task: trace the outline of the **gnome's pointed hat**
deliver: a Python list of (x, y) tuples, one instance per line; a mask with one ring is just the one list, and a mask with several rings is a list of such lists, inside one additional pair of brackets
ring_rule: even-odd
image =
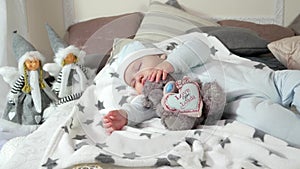
[(78, 62), (82, 62), (84, 60), (81, 58), (85, 56), (85, 52), (80, 50), (80, 49), (72, 45), (67, 44), (64, 40), (60, 38), (60, 37), (54, 30), (50, 25), (46, 24), (46, 30), (47, 30), (50, 43), (52, 49), (55, 55), (55, 57), (54, 61), (60, 65), (62, 64), (62, 62), (67, 55), (67, 54), (72, 53), (77, 56), (78, 60)]
[(20, 35), (16, 32), (18, 31), (14, 31), (13, 34), (12, 46), (14, 54), (17, 60), (19, 60), (26, 52), (35, 51), (36, 51), (35, 47), (24, 38)]
[(12, 46), (14, 54), (18, 62), (18, 66), (20, 73), (23, 73), (24, 67), (23, 63), (29, 58), (35, 58), (39, 59), (43, 64), (44, 60), (44, 57), (41, 53), (37, 51), (35, 47), (23, 37), (16, 32), (18, 31), (14, 31), (13, 33)]
[(46, 30), (47, 30), (50, 43), (52, 49), (54, 53), (57, 53), (60, 48), (65, 48), (69, 46), (66, 42), (59, 37), (59, 36), (50, 25), (46, 24)]

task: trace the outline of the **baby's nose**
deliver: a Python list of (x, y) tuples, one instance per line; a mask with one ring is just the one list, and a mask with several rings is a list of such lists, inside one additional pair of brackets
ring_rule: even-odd
[(144, 75), (138, 75), (137, 78), (136, 82), (137, 80), (139, 83), (143, 83), (147, 80), (146, 79)]
[(143, 75), (138, 75), (137, 77), (137, 81), (139, 81), (140, 83), (141, 79), (142, 81)]

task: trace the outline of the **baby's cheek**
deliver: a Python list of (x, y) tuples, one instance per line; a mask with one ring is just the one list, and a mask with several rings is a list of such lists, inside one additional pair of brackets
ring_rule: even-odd
[(135, 86), (135, 90), (136, 90), (138, 94), (142, 94), (142, 90), (143, 88), (142, 84), (139, 84)]

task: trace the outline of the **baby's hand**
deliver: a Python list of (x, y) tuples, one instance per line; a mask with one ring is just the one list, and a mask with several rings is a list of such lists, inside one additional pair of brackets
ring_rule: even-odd
[(154, 68), (159, 69), (160, 69), (168, 73), (173, 73), (174, 71), (174, 67), (171, 65), (173, 64), (171, 64), (166, 60), (165, 60), (159, 64)]
[(158, 82), (161, 80), (165, 80), (167, 77), (168, 73), (170, 73), (174, 72), (174, 69), (172, 65), (167, 61), (164, 61), (159, 64), (153, 69), (151, 71), (150, 75), (148, 79), (149, 80), (153, 82), (153, 81)]
[(127, 113), (125, 111), (119, 110), (113, 110), (108, 113), (108, 114), (103, 117), (103, 126), (109, 134), (116, 130), (121, 130), (127, 123)]
[(167, 76), (168, 73), (163, 70), (154, 68), (155, 69), (150, 70), (148, 78), (149, 81), (153, 82), (156, 81), (154, 82), (159, 82), (161, 80), (165, 80)]

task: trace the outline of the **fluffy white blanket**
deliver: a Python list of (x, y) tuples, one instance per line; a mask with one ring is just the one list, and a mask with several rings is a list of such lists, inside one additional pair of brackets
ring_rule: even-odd
[(153, 119), (145, 122), (136, 128), (128, 127), (121, 131), (114, 132), (110, 136), (106, 134), (102, 126), (101, 120), (105, 110), (98, 111), (99, 106), (95, 98), (95, 84), (88, 89), (76, 105), (71, 114), (65, 122), (59, 126), (46, 151), (39, 167), (44, 168), (65, 168), (82, 163), (93, 163), (98, 162), (121, 166), (133, 167), (150, 166), (158, 167), (163, 165), (172, 166), (180, 165), (184, 168), (190, 169), (209, 168), (240, 168), (251, 169), (255, 168), (290, 169), (294, 169), (299, 168), (300, 164), (299, 158), (300, 150), (292, 147), (288, 147), (286, 143), (269, 135), (261, 134), (253, 128), (242, 124), (236, 121), (230, 122), (220, 121), (219, 125), (213, 126), (200, 126), (199, 129), (183, 131), (169, 131), (163, 128), (158, 119)]

